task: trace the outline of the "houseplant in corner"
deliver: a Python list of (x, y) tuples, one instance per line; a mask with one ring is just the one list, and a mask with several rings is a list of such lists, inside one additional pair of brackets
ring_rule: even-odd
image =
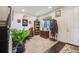
[(25, 48), (24, 43), (25, 37), (27, 40), (28, 35), (29, 37), (30, 32), (25, 30), (25, 29), (20, 30), (12, 29), (10, 30), (11, 32), (12, 37), (13, 45), (16, 46), (16, 53), (20, 53), (24, 52)]

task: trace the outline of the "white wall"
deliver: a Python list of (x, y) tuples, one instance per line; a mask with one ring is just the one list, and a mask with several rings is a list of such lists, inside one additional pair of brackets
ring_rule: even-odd
[[(13, 20), (11, 26), (11, 28), (19, 29), (23, 29), (24, 27), (22, 25), (22, 19), (25, 14), (21, 13), (15, 13), (14, 11)], [(30, 27), (34, 27), (34, 20), (36, 20), (36, 17), (27, 15), (25, 15), (29, 17), (27, 17), (28, 21), (28, 26), (25, 27), (27, 31)], [(21, 23), (17, 23), (17, 19), (20, 19), (21, 21)], [(29, 21), (31, 21), (31, 24), (29, 24)]]
[(53, 19), (54, 17), (57, 21), (59, 30), (58, 36), (58, 40), (61, 41), (68, 43), (69, 43), (79, 46), (79, 7), (65, 7), (61, 9), (61, 17), (56, 18), (55, 15), (55, 11), (46, 15), (39, 17), (39, 21), (40, 19), (41, 23), (43, 18), (48, 16), (52, 16)]

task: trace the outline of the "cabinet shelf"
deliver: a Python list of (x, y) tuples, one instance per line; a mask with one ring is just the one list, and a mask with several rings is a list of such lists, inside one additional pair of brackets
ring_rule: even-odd
[(40, 29), (40, 23), (37, 19), (35, 22), (34, 20), (34, 31), (35, 35), (39, 35)]

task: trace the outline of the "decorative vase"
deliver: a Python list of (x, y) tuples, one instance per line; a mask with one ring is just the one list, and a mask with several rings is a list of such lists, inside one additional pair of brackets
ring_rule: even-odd
[(16, 53), (23, 53), (25, 50), (25, 46), (23, 45), (17, 45), (16, 49)]

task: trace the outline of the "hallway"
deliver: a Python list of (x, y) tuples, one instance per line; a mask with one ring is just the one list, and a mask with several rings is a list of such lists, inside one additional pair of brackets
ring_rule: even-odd
[[(0, 13), (1, 13), (0, 16), (0, 34), (1, 38), (0, 43), (1, 41), (0, 45), (1, 49), (0, 51), (3, 52), (12, 53), (12, 52), (14, 53), (16, 49), (16, 54), (17, 52), (17, 51), (28, 53), (57, 53), (62, 52), (60, 53), (64, 52), (62, 53), (68, 52), (70, 53), (75, 52), (79, 52), (79, 7), (75, 6), (71, 7), (72, 6), (21, 6), (23, 7), (19, 6), (10, 6), (2, 7), (1, 5), (0, 10), (1, 8)], [(29, 39), (28, 41), (28, 37), (30, 37)]]

